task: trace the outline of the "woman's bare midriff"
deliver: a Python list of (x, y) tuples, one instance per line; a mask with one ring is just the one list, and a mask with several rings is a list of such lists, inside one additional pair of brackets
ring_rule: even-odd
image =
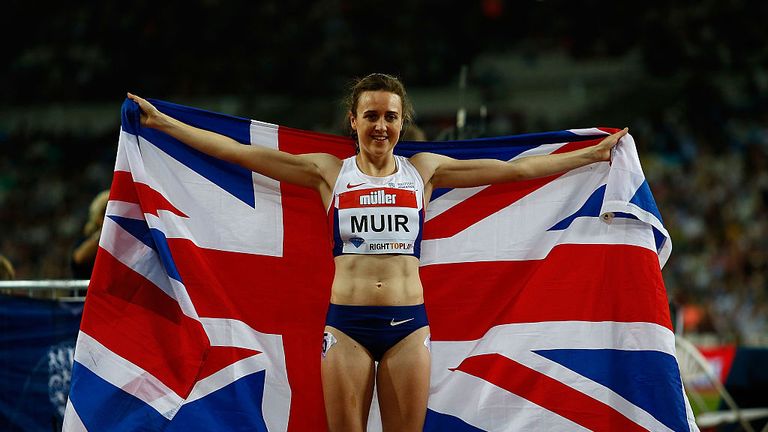
[(342, 255), (335, 258), (335, 274), (331, 296), (331, 303), (345, 305), (364, 305), (387, 306), (414, 305), (423, 303), (423, 290), (419, 276), (419, 261), (416, 257), (404, 255)]

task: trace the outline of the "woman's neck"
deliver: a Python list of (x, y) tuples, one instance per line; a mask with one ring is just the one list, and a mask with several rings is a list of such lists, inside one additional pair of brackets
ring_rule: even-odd
[(356, 155), (355, 160), (358, 167), (364, 174), (375, 177), (384, 177), (393, 174), (397, 171), (397, 166), (394, 155), (390, 153), (378, 157), (361, 153)]

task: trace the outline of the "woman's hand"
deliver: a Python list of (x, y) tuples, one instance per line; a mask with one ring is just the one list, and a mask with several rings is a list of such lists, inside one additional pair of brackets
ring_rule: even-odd
[(159, 128), (167, 118), (167, 116), (158, 110), (156, 107), (146, 100), (130, 93), (127, 93), (127, 97), (137, 103), (141, 111), (140, 122), (142, 126), (150, 128)]
[(628, 129), (626, 126), (625, 128), (605, 138), (599, 143), (593, 147), (594, 157), (596, 161), (610, 161), (611, 155), (611, 151), (616, 145), (620, 139), (628, 133)]

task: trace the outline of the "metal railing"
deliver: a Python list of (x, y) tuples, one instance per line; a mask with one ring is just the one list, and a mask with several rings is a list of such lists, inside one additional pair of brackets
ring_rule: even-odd
[(9, 294), (25, 294), (30, 297), (51, 298), (63, 301), (83, 301), (90, 280), (10, 280), (8, 281), (0, 281), (0, 293)]

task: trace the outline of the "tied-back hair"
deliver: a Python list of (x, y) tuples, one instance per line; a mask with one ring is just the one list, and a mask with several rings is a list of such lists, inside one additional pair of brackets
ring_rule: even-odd
[(9, 260), (4, 256), (0, 254), (0, 280), (11, 280), (15, 278), (15, 271), (13, 266)]
[(413, 106), (403, 84), (400, 79), (394, 76), (382, 73), (373, 73), (361, 78), (355, 79), (349, 86), (347, 97), (344, 100), (344, 107), (346, 108), (345, 123), (349, 134), (354, 139), (357, 152), (359, 152), (359, 146), (356, 133), (351, 129), (348, 116), (349, 113), (356, 115), (359, 99), (362, 93), (368, 91), (386, 91), (398, 95), (402, 103), (402, 109), (403, 127), (401, 131), (401, 138), (415, 117)]
[(89, 211), (88, 220), (85, 225), (83, 231), (84, 235), (89, 236), (101, 228), (105, 215), (107, 203), (109, 199), (109, 190), (105, 190), (98, 193), (89, 206)]

